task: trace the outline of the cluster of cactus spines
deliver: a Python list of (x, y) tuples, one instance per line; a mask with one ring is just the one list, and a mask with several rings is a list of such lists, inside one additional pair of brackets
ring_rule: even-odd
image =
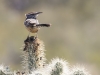
[(63, 65), (61, 63), (57, 62), (55, 65), (54, 69), (52, 70), (51, 75), (61, 75), (62, 71), (62, 69)]
[(51, 64), (50, 62), (49, 66), (51, 69), (51, 74), (49, 75), (68, 75), (69, 73), (69, 67), (68, 62), (65, 61), (65, 60), (57, 58), (53, 59), (52, 58)]
[(77, 65), (73, 67), (72, 66), (71, 73), (69, 74), (74, 75), (92, 75), (87, 71), (88, 70), (83, 67), (85, 66)]
[(48, 64), (44, 67), (40, 69), (33, 71), (34, 72), (30, 75), (69, 75), (69, 69), (68, 64), (65, 60), (57, 58), (54, 59)]
[(4, 66), (4, 64), (0, 65), (0, 75), (10, 75), (14, 73), (10, 70), (9, 66)]
[(38, 39), (37, 37), (31, 36), (32, 37), (28, 37), (25, 41), (24, 40), (25, 46), (23, 49), (24, 52), (22, 64), (25, 71), (27, 73), (31, 74), (32, 71), (37, 69), (42, 68), (44, 67), (46, 58), (45, 57), (44, 51), (45, 51), (43, 42)]

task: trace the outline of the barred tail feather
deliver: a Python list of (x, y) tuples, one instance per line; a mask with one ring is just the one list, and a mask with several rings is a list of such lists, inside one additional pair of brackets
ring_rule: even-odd
[(50, 27), (52, 25), (48, 24), (38, 24), (35, 26), (40, 27)]

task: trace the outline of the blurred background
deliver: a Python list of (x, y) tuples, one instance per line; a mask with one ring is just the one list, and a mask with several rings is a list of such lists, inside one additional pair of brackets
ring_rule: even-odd
[(32, 11), (34, 12), (38, 11), (42, 11), (44, 13), (40, 15), (38, 17), (39, 22), (42, 23), (50, 23), (53, 25), (49, 28), (41, 28), (39, 31), (38, 35), (40, 39), (44, 42), (46, 50), (46, 54), (47, 62), (49, 62), (52, 58), (56, 57), (63, 58), (69, 62), (71, 66), (72, 65), (78, 63), (85, 65), (92, 75), (99, 75), (100, 73), (100, 0), (0, 0), (0, 63), (4, 63), (11, 66), (12, 68), (17, 70), (18, 69), (20, 68), (20, 64), (21, 58), (20, 58), (22, 49), (20, 50), (28, 34), (28, 32), (25, 27), (23, 23), (25, 19), (25, 14)]

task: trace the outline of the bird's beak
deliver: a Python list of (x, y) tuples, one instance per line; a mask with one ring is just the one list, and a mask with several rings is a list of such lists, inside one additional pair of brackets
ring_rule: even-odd
[(37, 15), (42, 13), (44, 12), (36, 12), (35, 14)]

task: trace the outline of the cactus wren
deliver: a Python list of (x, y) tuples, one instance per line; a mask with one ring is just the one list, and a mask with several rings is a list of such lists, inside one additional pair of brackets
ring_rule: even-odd
[(25, 14), (26, 18), (24, 24), (27, 29), (29, 32), (30, 34), (30, 32), (33, 33), (37, 33), (41, 26), (42, 27), (50, 27), (50, 24), (39, 24), (38, 20), (37, 19), (38, 14), (43, 13), (41, 12), (31, 12), (27, 14)]

